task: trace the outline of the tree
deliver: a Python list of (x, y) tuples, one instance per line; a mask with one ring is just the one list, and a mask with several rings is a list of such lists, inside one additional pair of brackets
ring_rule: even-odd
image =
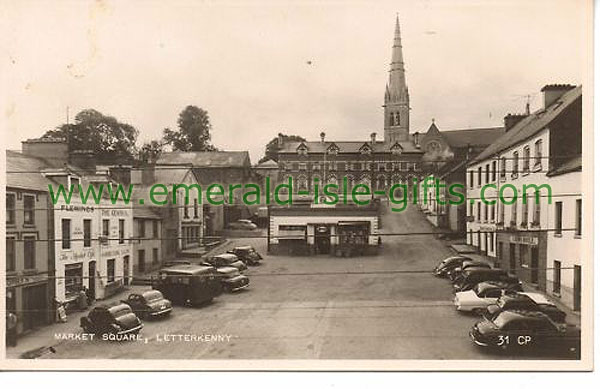
[(138, 161), (144, 164), (151, 164), (156, 163), (163, 151), (163, 145), (160, 141), (152, 140), (152, 141), (144, 143), (138, 152)]
[(75, 124), (64, 124), (55, 129), (46, 132), (43, 137), (63, 138), (67, 140), (69, 151), (84, 150), (88, 150), (93, 152), (99, 162), (128, 163), (132, 161), (136, 152), (135, 143), (139, 132), (132, 126), (126, 123), (119, 122), (115, 117), (105, 115), (93, 109), (87, 109), (78, 113), (75, 117)]
[(265, 155), (258, 161), (261, 163), (270, 159), (274, 160), (274, 161), (278, 162), (278, 153), (280, 149), (279, 144), (280, 140), (279, 139), (281, 136), (283, 143), (288, 142), (304, 142), (307, 140), (301, 136), (295, 135), (286, 135), (280, 133), (277, 137), (273, 138), (265, 147)]
[(208, 114), (206, 111), (198, 107), (189, 105), (180, 114), (178, 120), (178, 130), (174, 131), (168, 128), (164, 130), (163, 140), (165, 144), (170, 144), (174, 150), (185, 151), (213, 151), (218, 150), (210, 142), (211, 137), (210, 132), (212, 128)]

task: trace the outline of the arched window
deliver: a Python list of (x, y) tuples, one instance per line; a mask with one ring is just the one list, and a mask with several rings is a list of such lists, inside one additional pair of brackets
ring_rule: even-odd
[(400, 125), (400, 114), (397, 112), (396, 111), (395, 118), (395, 125)]
[(298, 187), (298, 191), (307, 191), (308, 189), (308, 184), (306, 176), (302, 175), (301, 175), (297, 177)]
[(389, 125), (392, 126), (394, 125), (395, 121), (394, 117), (394, 113), (392, 113), (394, 112), (390, 113), (390, 118)]

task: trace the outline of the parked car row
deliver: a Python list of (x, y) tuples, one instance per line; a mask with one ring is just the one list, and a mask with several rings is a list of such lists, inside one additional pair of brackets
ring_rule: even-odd
[(440, 262), (433, 271), (434, 276), (450, 279), (455, 291), (454, 304), (457, 311), (478, 314), (483, 317), (469, 330), (469, 335), (476, 346), (504, 349), (511, 349), (536, 346), (543, 347), (565, 347), (570, 350), (579, 350), (580, 330), (575, 326), (566, 324), (566, 314), (542, 293), (525, 292), (519, 279), (503, 270), (493, 268), (488, 263), (480, 261), (468, 256), (459, 255), (449, 257)]
[(199, 264), (194, 264), (190, 261), (184, 260), (167, 261), (152, 282), (152, 289), (139, 293), (131, 293), (127, 299), (111, 304), (105, 304), (94, 307), (87, 316), (80, 318), (80, 326), (84, 332), (107, 336), (114, 340), (128, 340), (136, 336), (144, 326), (142, 320), (169, 316), (173, 309), (173, 305), (200, 305), (211, 301), (223, 292), (234, 292), (249, 287), (249, 278), (241, 273), (250, 266), (257, 266), (263, 258), (252, 246), (239, 246), (225, 253), (212, 256)]

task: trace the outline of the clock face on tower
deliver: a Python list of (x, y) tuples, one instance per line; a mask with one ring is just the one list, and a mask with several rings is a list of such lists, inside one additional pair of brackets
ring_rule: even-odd
[(431, 141), (427, 143), (426, 148), (428, 152), (432, 152), (432, 153), (441, 151), (441, 144), (437, 141)]

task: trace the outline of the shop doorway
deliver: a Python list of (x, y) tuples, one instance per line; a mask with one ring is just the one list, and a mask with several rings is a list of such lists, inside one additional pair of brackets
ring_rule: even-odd
[(91, 299), (91, 300), (95, 300), (96, 296), (96, 263), (97, 262), (93, 261), (89, 263), (88, 268), (88, 288), (89, 292), (88, 292)]
[(127, 286), (128, 286), (130, 282), (129, 273), (129, 265), (130, 267), (129, 260), (130, 256), (124, 256), (123, 261), (123, 267), (124, 285)]
[(539, 279), (538, 274), (539, 276), (539, 251), (537, 247), (532, 247), (531, 250), (531, 283), (534, 284), (538, 284)]
[(510, 245), (509, 252), (509, 272), (514, 274), (516, 270), (516, 245), (511, 243)]
[(315, 238), (316, 254), (330, 254), (331, 242), (331, 233), (329, 225), (316, 225), (315, 228)]
[(23, 306), (24, 310), (23, 315), (23, 330), (26, 331), (40, 326), (46, 324), (46, 316), (48, 308), (47, 303), (47, 287), (45, 283), (41, 285), (31, 286), (23, 288)]

